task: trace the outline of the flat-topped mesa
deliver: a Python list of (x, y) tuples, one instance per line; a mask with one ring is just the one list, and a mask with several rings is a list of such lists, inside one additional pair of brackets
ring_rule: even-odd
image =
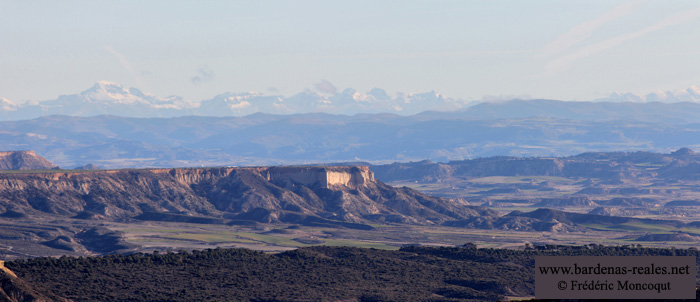
[(0, 170), (47, 170), (57, 168), (54, 164), (41, 156), (37, 155), (35, 151), (25, 150), (23, 151), (0, 151)]
[(226, 218), (241, 221), (304, 223), (324, 223), (327, 219), (343, 221), (342, 225), (372, 221), (417, 224), (439, 224), (449, 220), (464, 219), (484, 212), (465, 208), (463, 204), (421, 194), (408, 188), (394, 188), (374, 179), (374, 173), (366, 166), (298, 166), (294, 167), (232, 167), (112, 170), (84, 171), (43, 171), (24, 173), (0, 173), (0, 213), (5, 217), (51, 214), (80, 219), (110, 219), (127, 218), (184, 222), (197, 220), (203, 223), (223, 223)]
[(326, 188), (330, 188), (334, 186), (361, 187), (375, 181), (373, 172), (366, 166), (322, 166), (318, 167), (275, 167), (263, 168), (264, 170), (260, 171), (268, 180), (277, 183), (282, 183), (287, 187), (291, 185), (298, 184), (306, 186), (320, 186)]

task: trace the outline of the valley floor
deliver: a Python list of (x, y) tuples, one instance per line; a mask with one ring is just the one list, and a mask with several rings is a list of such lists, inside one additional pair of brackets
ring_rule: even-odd
[(694, 242), (675, 242), (671, 241), (643, 242), (634, 240), (639, 236), (645, 235), (646, 231), (622, 230), (591, 230), (584, 232), (526, 232), (507, 230), (484, 230), (439, 226), (373, 225), (375, 230), (364, 230), (302, 226), (290, 224), (266, 224), (260, 223), (250, 226), (234, 226), (152, 221), (90, 221), (57, 217), (38, 226), (35, 221), (0, 218), (0, 224), (5, 235), (0, 244), (0, 258), (8, 260), (39, 256), (82, 255), (98, 255), (99, 251), (89, 249), (89, 244), (82, 242), (88, 249), (80, 249), (78, 244), (73, 245), (67, 244), (61, 245), (52, 239), (72, 229), (103, 228), (114, 231), (122, 236), (123, 242), (128, 248), (119, 251), (126, 252), (140, 251), (144, 252), (190, 250), (199, 250), (218, 247), (227, 248), (237, 247), (270, 252), (278, 252), (319, 245), (357, 247), (395, 250), (408, 245), (437, 246), (451, 246), (473, 243), (480, 247), (521, 249), (528, 245), (536, 246), (549, 244), (564, 245), (583, 245), (591, 243), (618, 246), (624, 245), (687, 248), (697, 246)]

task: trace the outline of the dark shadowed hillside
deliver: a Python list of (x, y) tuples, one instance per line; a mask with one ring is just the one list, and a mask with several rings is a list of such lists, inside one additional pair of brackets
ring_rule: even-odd
[(67, 302), (71, 301), (47, 292), (42, 293), (36, 290), (34, 286), (17, 277), (15, 273), (5, 267), (4, 261), (0, 261), (0, 301), (5, 302)]
[(7, 266), (36, 291), (46, 295), (57, 295), (79, 301), (358, 301), (494, 301), (512, 297), (534, 296), (534, 256), (620, 256), (659, 256), (682, 255), (697, 256), (696, 249), (669, 249), (630, 247), (606, 247), (593, 244), (582, 246), (561, 246), (553, 245), (529, 247), (524, 250), (478, 249), (472, 244), (459, 247), (431, 247), (407, 246), (398, 251), (334, 247), (311, 247), (275, 254), (268, 254), (242, 249), (219, 249), (172, 253), (117, 255), (102, 257), (84, 257), (40, 258), (9, 262)]

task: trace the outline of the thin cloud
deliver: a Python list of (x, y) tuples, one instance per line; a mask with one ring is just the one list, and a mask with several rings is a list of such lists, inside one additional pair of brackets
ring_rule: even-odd
[(115, 57), (126, 71), (130, 73), (136, 83), (141, 87), (146, 87), (143, 82), (140, 75), (135, 70), (129, 60), (123, 55), (117, 51), (110, 45), (105, 45), (103, 48)]
[(191, 78), (191, 80), (192, 84), (196, 85), (213, 80), (214, 76), (214, 72), (210, 69), (206, 66), (198, 68), (197, 72), (198, 74)]
[(639, 0), (632, 0), (616, 6), (609, 11), (595, 19), (584, 22), (576, 26), (567, 32), (561, 35), (554, 40), (545, 45), (541, 53), (534, 57), (538, 58), (545, 57), (557, 54), (566, 50), (590, 37), (594, 31), (605, 24), (628, 15), (639, 9), (643, 1)]
[(400, 59), (409, 58), (420, 58), (443, 57), (477, 57), (488, 56), (509, 55), (532, 54), (536, 50), (522, 49), (516, 50), (496, 50), (474, 51), (441, 51), (419, 52), (396, 52), (374, 53), (355, 55), (321, 55), (318, 57), (329, 58), (352, 59), (384, 59), (389, 58), (393, 59), (402, 58)]
[(559, 57), (549, 62), (546, 67), (547, 72), (554, 73), (567, 69), (573, 63), (584, 58), (589, 57), (606, 50), (617, 46), (627, 41), (641, 37), (648, 34), (665, 28), (690, 22), (696, 19), (700, 18), (700, 6), (696, 8), (672, 15), (660, 21), (638, 31), (622, 35), (617, 36), (583, 48), (571, 54)]

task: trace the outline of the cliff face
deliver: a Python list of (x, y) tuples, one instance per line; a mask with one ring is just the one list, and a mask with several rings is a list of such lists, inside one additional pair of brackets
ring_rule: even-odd
[(0, 170), (46, 170), (56, 168), (55, 165), (46, 159), (38, 155), (33, 151), (0, 151)]
[(367, 166), (358, 166), (356, 167), (279, 167), (263, 168), (265, 174), (268, 180), (278, 183), (283, 183), (287, 186), (298, 184), (306, 186), (320, 186), (326, 188), (331, 188), (341, 186), (357, 188), (365, 186), (375, 181), (374, 176)]
[[(177, 181), (191, 185), (204, 181), (212, 181), (227, 176), (235, 171), (243, 171), (262, 176), (268, 181), (276, 183), (283, 186), (293, 186), (297, 185), (330, 188), (338, 186), (353, 187), (358, 187), (365, 186), (370, 183), (375, 182), (374, 173), (366, 166), (343, 166), (337, 167), (330, 166), (326, 167), (264, 167), (242, 168), (197, 168), (175, 169), (149, 169), (148, 171), (158, 174), (169, 174), (174, 177)], [(108, 173), (115, 173), (115, 171), (104, 171)]]
[(166, 213), (180, 215), (252, 220), (267, 222), (282, 221), (291, 221), (313, 217), (349, 222), (380, 221), (425, 224), (431, 224), (478, 215), (493, 215), (487, 210), (467, 206), (466, 202), (454, 201), (424, 195), (408, 188), (394, 188), (375, 180), (372, 172), (365, 166), (344, 166), (340, 167), (279, 167), (123, 170), (59, 173), (0, 174), (0, 212), (36, 213), (41, 212), (67, 216), (109, 218), (135, 217), (147, 213)]

